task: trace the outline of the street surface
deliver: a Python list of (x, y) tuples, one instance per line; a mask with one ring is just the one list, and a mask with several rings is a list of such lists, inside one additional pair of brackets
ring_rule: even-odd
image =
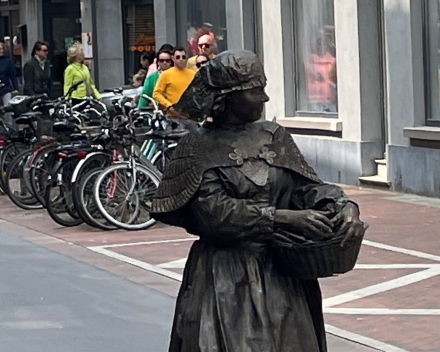
[[(69, 351), (165, 351), (171, 326), (173, 308), (188, 250), (195, 239), (180, 229), (159, 224), (147, 231), (137, 232), (110, 231), (104, 232), (81, 226), (77, 228), (63, 228), (54, 223), (44, 211), (24, 211), (16, 207), (3, 195), (0, 204), (0, 239), (0, 351), (30, 351), (34, 352)], [(440, 352), (440, 346), (440, 223), (440, 200), (351, 187), (346, 187), (347, 194), (360, 205), (362, 218), (370, 224), (356, 269), (345, 275), (321, 280), (329, 341), (329, 352)]]

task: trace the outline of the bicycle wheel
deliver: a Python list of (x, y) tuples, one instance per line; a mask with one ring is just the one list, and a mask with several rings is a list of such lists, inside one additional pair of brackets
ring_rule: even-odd
[(14, 204), (23, 209), (28, 210), (38, 209), (42, 208), (28, 187), (28, 183), (24, 179), (26, 176), (24, 170), (26, 163), (33, 153), (30, 149), (19, 154), (11, 163), (7, 174), (5, 186), (5, 192)]
[(74, 208), (72, 196), (70, 180), (77, 162), (77, 159), (72, 159), (67, 161), (66, 161), (59, 167), (56, 170), (52, 171), (46, 189), (45, 198), (46, 208), (51, 218), (57, 223), (66, 227), (72, 227), (77, 226), (83, 223), (83, 220), (79, 216)]
[(122, 229), (129, 230), (142, 230), (151, 227), (156, 221), (150, 216), (151, 203), (151, 199), (158, 187), (160, 180), (156, 173), (137, 163), (133, 169), (129, 163), (113, 165), (104, 170), (98, 177), (94, 186), (94, 197), (99, 211), (110, 223)]
[[(100, 169), (101, 171), (112, 164), (112, 154), (105, 154), (101, 152), (97, 152), (87, 158), (80, 161), (75, 168), (74, 175), (72, 179), (72, 190), (74, 197), (73, 196), (74, 201), (77, 201), (79, 197), (78, 192), (78, 186), (81, 181), (82, 177), (92, 170)], [(75, 207), (78, 207), (78, 204), (75, 204)]]
[(168, 148), (158, 152), (153, 158), (150, 162), (163, 174), (171, 159), (172, 154), (174, 150), (175, 149), (168, 149)]
[(29, 179), (33, 194), (40, 204), (46, 207), (45, 195), (50, 173), (54, 166), (57, 160), (57, 153), (53, 151), (55, 151), (57, 147), (55, 146), (52, 150), (48, 150), (41, 154), (37, 156), (29, 172)]
[(29, 149), (29, 147), (23, 143), (19, 142), (15, 142), (7, 145), (3, 150), (1, 155), (0, 164), (0, 184), (7, 195), (6, 186), (6, 179), (9, 167), (13, 160), (22, 152)]
[(93, 189), (96, 179), (101, 173), (103, 169), (94, 169), (83, 175), (77, 187), (77, 191), (73, 197), (76, 210), (81, 217), (88, 225), (104, 230), (114, 230), (118, 228), (110, 223), (102, 216), (97, 207), (93, 193)]

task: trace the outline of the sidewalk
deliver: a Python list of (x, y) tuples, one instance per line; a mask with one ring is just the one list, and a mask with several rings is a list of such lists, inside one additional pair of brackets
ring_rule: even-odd
[[(330, 352), (372, 351), (377, 350), (387, 352), (440, 352), (440, 339), (438, 332), (440, 315), (440, 200), (353, 187), (346, 187), (347, 194), (360, 205), (362, 219), (370, 224), (356, 270), (338, 277), (321, 280), (328, 333), (344, 339), (329, 338)], [(89, 248), (96, 259), (105, 257), (116, 267), (108, 270), (121, 270), (123, 263), (149, 274), (149, 278), (142, 279), (142, 284), (149, 286), (154, 285), (171, 295), (175, 295), (188, 251), (194, 239), (180, 229), (158, 225), (147, 231), (129, 233), (120, 231), (110, 232), (96, 231), (84, 226), (76, 228), (62, 228), (53, 223), (44, 211), (26, 212), (14, 207), (4, 195), (0, 200), (0, 218), (59, 239), (71, 245)], [(158, 284), (151, 273), (159, 273), (164, 281)], [(344, 340), (350, 340), (372, 348), (349, 344)], [(129, 279), (137, 281), (136, 274)]]

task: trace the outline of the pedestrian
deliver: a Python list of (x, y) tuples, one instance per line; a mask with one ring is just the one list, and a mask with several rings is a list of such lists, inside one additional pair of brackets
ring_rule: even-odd
[[(364, 232), (357, 205), (349, 201), (340, 187), (322, 182), (300, 153), (289, 132), (277, 124), (260, 118), (265, 104), (269, 100), (264, 91), (266, 80), (262, 64), (255, 54), (247, 51), (223, 52), (202, 68), (176, 107), (184, 109), (194, 106), (214, 120), (195, 133), (190, 133), (180, 140), (152, 202), (152, 216), (159, 221), (184, 228), (191, 234), (200, 237), (191, 248), (183, 276), (182, 286), (178, 295), (169, 352), (231, 351), (250, 352), (327, 352), (320, 288), (317, 279), (301, 280), (285, 272), (286, 268), (276, 265), (273, 249), (276, 230), (283, 228), (312, 240), (332, 239), (340, 229), (348, 241), (357, 236), (362, 237)], [(330, 220), (330, 213), (336, 217)]]
[(153, 51), (147, 51), (149, 52), (145, 52), (142, 54), (140, 59), (141, 69), (145, 71), (146, 75), (149, 73), (152, 66), (153, 65), (154, 65), (155, 56), (155, 52)]
[(178, 102), (182, 94), (187, 88), (195, 76), (195, 72), (187, 68), (187, 58), (185, 49), (182, 47), (175, 47), (172, 58), (174, 66), (161, 74), (160, 75), (153, 93), (153, 98), (159, 103), (161, 108), (173, 116), (181, 116), (173, 109), (173, 105)]
[(142, 93), (144, 84), (146, 79), (146, 74), (145, 70), (141, 69), (133, 77), (133, 87), (136, 88), (136, 95), (134, 99), (134, 103), (137, 104), (138, 104), (140, 97)]
[(38, 41), (34, 45), (31, 54), (32, 58), (24, 65), (23, 72), (24, 85), (23, 94), (27, 95), (44, 94), (51, 96), (52, 85), (50, 61), (47, 59), (49, 51), (49, 46), (46, 42)]
[(213, 26), (210, 22), (205, 22), (201, 25), (203, 26), (197, 30), (193, 40), (191, 41), (192, 45), (190, 49), (193, 55), (197, 55), (200, 51), (198, 45), (200, 38), (205, 35), (208, 35), (212, 37), (214, 41), (214, 46), (216, 43), (215, 36), (212, 30)]
[(208, 62), (210, 61), (210, 57), (207, 54), (203, 53), (198, 55), (197, 55), (195, 64), (197, 71), (201, 69), (200, 68)]
[[(158, 67), (157, 62), (157, 55), (153, 62), (153, 64), (151, 64), (147, 74), (147, 77), (157, 71)], [(158, 52), (168, 52), (172, 53), (174, 51), (174, 47), (170, 44), (166, 44), (162, 45)], [(173, 62), (171, 62), (171, 67), (173, 67)]]
[(72, 85), (81, 81), (82, 82), (72, 94), (72, 104), (75, 105), (81, 102), (81, 100), (89, 96), (99, 100), (102, 98), (99, 92), (96, 88), (89, 71), (88, 67), (84, 63), (84, 54), (82, 44), (76, 43), (68, 49), (67, 58), (68, 65), (64, 73), (64, 94), (67, 94)]
[[(0, 43), (0, 95), (3, 106), (8, 106), (12, 96), (12, 93), (18, 93), (18, 85), (15, 65), (9, 57), (5, 55), (5, 47), (3, 43)], [(12, 113), (7, 113), (5, 116), (5, 120), (8, 124), (13, 125)]]
[(212, 59), (215, 57), (214, 50), (215, 50), (214, 39), (209, 35), (204, 35), (200, 37), (198, 44), (199, 51), (199, 55), (194, 56), (188, 59), (187, 67), (193, 70), (194, 71), (198, 71), (197, 67), (196, 66), (196, 61), (198, 57), (200, 54), (204, 54), (209, 58), (207, 59)]
[[(146, 80), (143, 88), (142, 95), (146, 95), (151, 98), (153, 98), (153, 93), (160, 76), (163, 72), (171, 68), (172, 60), (172, 53), (168, 51), (160, 51), (157, 56), (158, 70), (148, 76)], [(149, 101), (142, 96), (141, 95), (138, 106), (140, 109), (149, 105)]]

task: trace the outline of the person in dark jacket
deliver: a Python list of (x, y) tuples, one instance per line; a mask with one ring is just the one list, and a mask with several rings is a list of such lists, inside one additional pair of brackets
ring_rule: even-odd
[[(3, 106), (7, 106), (12, 96), (11, 92), (18, 93), (18, 85), (15, 66), (14, 65), (9, 57), (5, 55), (5, 47), (3, 43), (0, 43), (0, 95), (2, 102)], [(12, 114), (6, 114), (5, 119), (7, 123), (12, 124)]]
[(34, 46), (32, 52), (32, 57), (24, 66), (23, 73), (24, 85), (23, 94), (28, 95), (40, 94), (47, 93), (50, 97), (51, 91), (51, 72), (50, 63), (47, 57), (49, 52), (47, 43), (41, 41), (37, 41)]

